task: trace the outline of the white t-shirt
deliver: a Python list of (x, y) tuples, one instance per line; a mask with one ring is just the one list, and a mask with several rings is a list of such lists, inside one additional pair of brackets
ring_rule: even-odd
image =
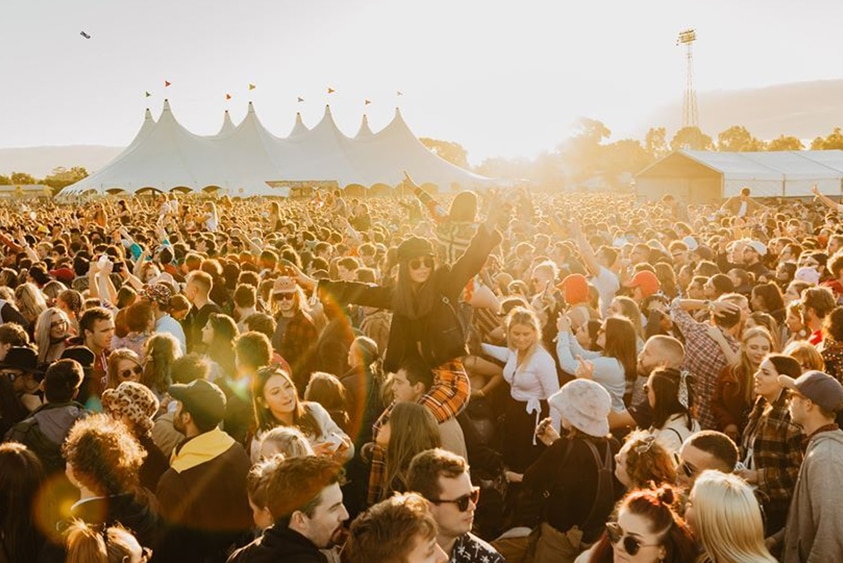
[(590, 282), (594, 285), (598, 292), (600, 297), (600, 306), (602, 315), (605, 317), (613, 299), (620, 288), (620, 283), (617, 275), (606, 268), (601, 266), (597, 275), (590, 278)]

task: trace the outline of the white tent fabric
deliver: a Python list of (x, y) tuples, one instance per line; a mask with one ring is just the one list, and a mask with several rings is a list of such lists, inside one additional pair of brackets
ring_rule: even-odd
[(730, 197), (738, 194), (743, 187), (750, 186), (754, 197), (802, 197), (811, 195), (811, 187), (814, 183), (825, 193), (840, 194), (843, 186), (843, 151), (837, 150), (823, 151), (718, 152), (694, 151), (679, 151), (690, 158), (723, 174), (723, 197)]
[(250, 102), (244, 121), (235, 127), (226, 111), (221, 129), (213, 136), (195, 135), (180, 125), (173, 115), (167, 100), (157, 123), (146, 109), (143, 125), (130, 145), (109, 164), (89, 177), (62, 190), (58, 197), (71, 197), (90, 192), (102, 193), (118, 191), (134, 193), (148, 188), (166, 192), (174, 189), (196, 191), (215, 189), (220, 193), (243, 197), (254, 195), (286, 195), (290, 190), (271, 188), (266, 184), (334, 182), (341, 187), (356, 184), (370, 187), (376, 184), (398, 185), (403, 179), (403, 170), (408, 171), (419, 184), (431, 183), (443, 190), (486, 186), (494, 181), (460, 168), (440, 158), (424, 146), (414, 135), (397, 109), (394, 119), (380, 132), (372, 133), (365, 115), (355, 137), (349, 138), (339, 130), (327, 105), (320, 122), (311, 129), (306, 128), (299, 113), (292, 131), (286, 138), (276, 137), (262, 125)]

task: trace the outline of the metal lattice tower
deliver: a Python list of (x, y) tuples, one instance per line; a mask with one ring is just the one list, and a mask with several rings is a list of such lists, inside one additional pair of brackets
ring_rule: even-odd
[(693, 54), (692, 45), (697, 39), (695, 29), (688, 29), (679, 33), (676, 45), (684, 45), (686, 48), (686, 58), (687, 62), (686, 73), (686, 80), (684, 92), (682, 127), (699, 127), (699, 118), (696, 93), (693, 82)]

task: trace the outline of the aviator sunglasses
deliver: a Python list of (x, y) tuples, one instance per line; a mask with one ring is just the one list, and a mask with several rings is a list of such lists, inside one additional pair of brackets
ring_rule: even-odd
[(428, 499), (431, 503), (439, 505), (440, 504), (455, 504), (460, 512), (464, 512), (468, 510), (470, 502), (476, 506), (480, 495), (480, 487), (473, 487), (471, 493), (462, 496), (452, 500), (432, 499)]
[(609, 540), (612, 545), (615, 545), (622, 540), (624, 549), (629, 556), (634, 556), (639, 552), (642, 547), (656, 547), (658, 544), (645, 544), (636, 538), (629, 535), (624, 535), (624, 531), (617, 522), (608, 522), (606, 525), (606, 529)]

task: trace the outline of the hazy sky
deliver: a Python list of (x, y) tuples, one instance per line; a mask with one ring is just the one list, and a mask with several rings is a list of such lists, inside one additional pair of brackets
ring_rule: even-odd
[[(279, 136), (288, 134), (298, 109), (309, 127), (317, 123), (329, 101), (339, 127), (350, 136), (357, 131), (367, 97), (374, 102), (365, 109), (375, 132), (389, 121), (397, 104), (417, 135), (461, 142), (474, 164), (489, 156), (532, 156), (569, 136), (578, 115), (601, 119), (619, 139), (645, 130), (655, 109), (681, 98), (684, 81), (684, 52), (674, 45), (679, 30), (696, 27), (695, 72), (698, 91), (747, 88), (787, 82), (843, 77), (839, 43), (843, 4), (840, 0), (801, 2), (778, 0), (639, 1), (483, 0), (0, 0), (0, 147), (81, 144), (126, 146), (141, 124), (143, 108), (150, 107), (157, 118), (166, 95), (179, 122), (197, 134), (213, 134), (219, 128), (225, 108), (238, 123), (251, 99), (264, 125)], [(330, 98), (325, 91), (329, 85), (337, 90)]]

